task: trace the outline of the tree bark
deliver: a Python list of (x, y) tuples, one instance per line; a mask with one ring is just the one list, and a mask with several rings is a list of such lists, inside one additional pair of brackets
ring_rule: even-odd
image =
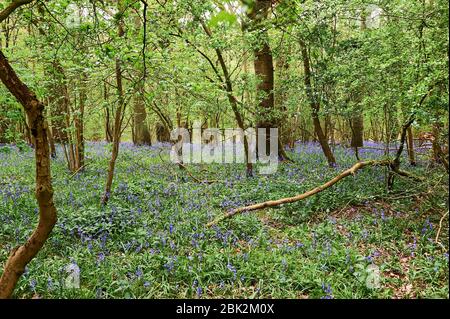
[(363, 147), (363, 143), (364, 119), (362, 109), (361, 111), (358, 107), (355, 111), (356, 114), (351, 118), (352, 134), (351, 143), (351, 147), (355, 148), (359, 147)]
[(411, 125), (407, 130), (407, 137), (408, 155), (409, 161), (412, 166), (415, 166), (416, 164), (415, 155), (414, 144), (414, 140), (413, 133)]
[(151, 145), (151, 138), (149, 130), (147, 124), (146, 119), (147, 117), (143, 94), (144, 94), (142, 86), (145, 84), (141, 84), (141, 85), (138, 89), (134, 98), (133, 118), (134, 134), (134, 145)]
[(53, 192), (50, 169), (50, 158), (49, 145), (46, 132), (47, 128), (45, 119), (44, 104), (38, 100), (36, 96), (18, 77), (1, 51), (0, 52), (0, 78), (3, 83), (22, 105), (26, 112), (30, 123), (31, 133), (35, 140), (36, 183), (35, 194), (39, 208), (39, 221), (36, 228), (25, 244), (14, 249), (11, 253), (5, 265), (3, 273), (0, 279), (0, 298), (9, 298), (12, 294), (15, 287), (20, 277), (25, 272), (25, 267), (36, 255), (40, 250), (49, 236), (57, 220), (57, 213), (56, 208), (53, 202)]

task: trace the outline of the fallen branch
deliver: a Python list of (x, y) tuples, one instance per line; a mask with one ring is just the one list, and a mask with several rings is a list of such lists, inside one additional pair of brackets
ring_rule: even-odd
[[(180, 169), (187, 173), (187, 175), (191, 177), (194, 181), (201, 184), (201, 183), (212, 184), (220, 181), (216, 180), (201, 180), (194, 176), (183, 163), (179, 162), (177, 164)], [(162, 150), (160, 150), (160, 151), (158, 154), (162, 162), (167, 162), (162, 158), (161, 154)]]
[(225, 219), (229, 218), (239, 213), (262, 209), (265, 208), (278, 206), (284, 204), (291, 203), (305, 199), (322, 191), (332, 186), (344, 178), (351, 175), (355, 175), (356, 171), (363, 168), (367, 166), (391, 166), (391, 160), (373, 160), (369, 161), (358, 162), (351, 167), (324, 184), (304, 193), (291, 197), (268, 201), (243, 207), (237, 208), (230, 211), (218, 218), (208, 223), (206, 226), (210, 227), (220, 222)]
[(435, 243), (440, 244), (440, 246), (444, 248), (445, 252), (447, 250), (444, 245), (442, 245), (439, 241), (439, 239), (442, 227), (443, 220), (448, 216), (449, 212), (448, 210), (441, 218), (439, 222), (439, 226), (435, 239)]
[(178, 163), (179, 167), (185, 171), (195, 182), (200, 183), (212, 184), (218, 182), (217, 180), (201, 180), (197, 178), (190, 172), (189, 171), (185, 165), (181, 163)]
[(74, 172), (69, 178), (71, 179), (76, 176), (79, 172), (85, 168), (88, 164), (85, 164), (83, 165)]

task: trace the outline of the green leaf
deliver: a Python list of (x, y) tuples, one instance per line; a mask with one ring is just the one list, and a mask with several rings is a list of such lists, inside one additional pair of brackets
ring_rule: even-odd
[(235, 15), (228, 12), (224, 10), (223, 10), (217, 14), (210, 19), (209, 23), (208, 23), (210, 27), (216, 27), (219, 23), (223, 22), (224, 23), (229, 23), (227, 24), (232, 25), (237, 21), (237, 17)]

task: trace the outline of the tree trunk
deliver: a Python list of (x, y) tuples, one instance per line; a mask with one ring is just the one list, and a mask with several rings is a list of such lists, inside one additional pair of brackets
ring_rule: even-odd
[(324, 154), (327, 159), (329, 166), (334, 167), (336, 163), (333, 153), (323, 132), (320, 121), (319, 117), (319, 113), (320, 105), (316, 98), (312, 89), (311, 78), (311, 72), (309, 60), (309, 56), (307, 50), (306, 45), (303, 40), (300, 41), (303, 63), (305, 73), (304, 80), (308, 98), (309, 99), (312, 111), (312, 117), (314, 128), (316, 134)]
[[(115, 64), (115, 70), (116, 80), (118, 99), (118, 107), (116, 111), (114, 120), (113, 137), (112, 143), (113, 143), (111, 158), (109, 163), (107, 179), (105, 187), (105, 192), (102, 199), (102, 204), (106, 205), (110, 197), (112, 184), (113, 180), (116, 160), (118, 156), (120, 141), (122, 130), (123, 115), (125, 106), (123, 89), (122, 76), (121, 62), (119, 58), (120, 57), (116, 57)], [(118, 33), (119, 37), (123, 37), (124, 35), (123, 21), (120, 19), (118, 27)], [(118, 5), (120, 12), (121, 10), (121, 1), (119, 0)]]
[(432, 129), (432, 136), (433, 134), (432, 141), (432, 152), (433, 160), (435, 163), (439, 163), (440, 161), (440, 148), (439, 141), (440, 127), (440, 123), (434, 123)]
[(103, 97), (106, 105), (105, 108), (105, 138), (108, 143), (110, 143), (112, 140), (112, 131), (110, 123), (110, 118), (109, 105), (108, 107), (109, 102), (109, 98), (106, 81), (104, 82), (104, 86)]
[(80, 82), (79, 101), (79, 113), (74, 115), (74, 120), (76, 135), (75, 153), (76, 155), (76, 171), (82, 169), (84, 166), (85, 141), (84, 140), (84, 117), (85, 105), (87, 97), (86, 89), (87, 75), (83, 72), (81, 76)]
[[(357, 100), (357, 105), (354, 111), (354, 114), (350, 120), (352, 129), (351, 147), (355, 148), (355, 151), (358, 152), (357, 147), (363, 147), (364, 139), (364, 119), (363, 112), (361, 104), (362, 96), (364, 93), (364, 84), (362, 84), (359, 91), (354, 94)], [(365, 32), (366, 28), (367, 28), (366, 23), (366, 18), (367, 20), (365, 9), (361, 13), (361, 32)]]
[(363, 147), (363, 141), (364, 139), (363, 134), (363, 130), (364, 124), (363, 126), (364, 119), (362, 111), (358, 108), (355, 112), (356, 114), (352, 117), (351, 122), (352, 130), (351, 147), (357, 148), (358, 147)]
[(415, 166), (416, 164), (414, 146), (414, 140), (413, 133), (411, 125), (407, 130), (407, 139), (408, 153), (409, 161), (412, 166)]
[(286, 115), (283, 117), (279, 116), (277, 117), (278, 127), (280, 131), (279, 136), (283, 145), (289, 144), (289, 139), (294, 126), (292, 124), (292, 117), (288, 114), (286, 104), (287, 96), (284, 83), (288, 80), (288, 76), (289, 64), (287, 60), (288, 52), (284, 52), (278, 59), (276, 63), (276, 71), (277, 75), (276, 82), (277, 87), (274, 94), (275, 104), (276, 108), (280, 113)]
[[(52, 99), (56, 105), (56, 115), (54, 124), (56, 124), (58, 135), (58, 141), (63, 144), (68, 167), (71, 172), (75, 172), (80, 168), (78, 159), (79, 159), (77, 148), (77, 136), (73, 136), (71, 128), (72, 126), (72, 119), (71, 104), (68, 85), (63, 66), (59, 61), (53, 61), (51, 71), (55, 81), (51, 89), (52, 93)], [(74, 112), (73, 118), (75, 125), (76, 135), (78, 135), (78, 129), (80, 124), (77, 112)]]
[(49, 126), (48, 127), (48, 122), (46, 122), (46, 133), (48, 137), (50, 149), (50, 153), (52, 158), (56, 158), (56, 149), (52, 133)]
[(18, 77), (0, 50), (0, 78), (3, 83), (22, 105), (25, 110), (30, 121), (30, 129), (35, 141), (36, 183), (36, 189), (35, 193), (39, 208), (39, 221), (37, 227), (25, 244), (14, 249), (11, 253), (5, 265), (3, 273), (0, 279), (0, 298), (9, 298), (12, 294), (15, 287), (20, 277), (25, 272), (25, 267), (36, 255), (40, 250), (49, 236), (57, 220), (57, 212), (53, 202), (53, 192), (51, 179), (49, 145), (46, 132), (47, 128), (45, 119), (44, 104), (38, 100), (36, 96)]
[(147, 116), (146, 111), (143, 94), (144, 94), (142, 86), (140, 87), (134, 98), (133, 120), (134, 132), (134, 144), (137, 145), (145, 145), (143, 144), (150, 145), (151, 143), (151, 138), (149, 130), (147, 125), (146, 118)]
[[(256, 0), (252, 10), (249, 14), (249, 18), (252, 20), (253, 26), (258, 32), (258, 43), (254, 49), (254, 66), (255, 74), (258, 79), (257, 87), (256, 87), (258, 103), (258, 109), (257, 128), (265, 128), (266, 147), (265, 148), (266, 152), (270, 150), (270, 128), (279, 128), (279, 124), (280, 120), (274, 106), (274, 71), (273, 58), (269, 42), (269, 36), (265, 28), (261, 25), (267, 18), (269, 10), (271, 6), (271, 0)], [(283, 143), (278, 140), (278, 156), (283, 160), (287, 159), (287, 155), (284, 151)], [(278, 131), (279, 139), (281, 136), (281, 130)], [(280, 108), (280, 113), (284, 113)]]

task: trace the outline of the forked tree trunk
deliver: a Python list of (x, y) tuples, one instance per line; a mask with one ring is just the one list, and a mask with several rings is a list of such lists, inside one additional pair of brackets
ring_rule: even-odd
[(30, 129), (35, 141), (36, 183), (36, 189), (35, 193), (39, 208), (39, 220), (38, 225), (25, 244), (14, 249), (6, 262), (0, 281), (0, 298), (9, 298), (12, 294), (17, 283), (20, 277), (25, 271), (25, 267), (36, 255), (40, 250), (49, 236), (57, 220), (57, 212), (53, 202), (53, 190), (51, 181), (49, 147), (46, 131), (47, 130), (43, 103), (37, 99), (36, 95), (20, 80), (0, 50), (0, 78), (3, 83), (22, 105), (26, 112), (30, 125)]
[[(115, 70), (116, 80), (118, 99), (118, 106), (115, 114), (113, 132), (113, 139), (112, 141), (113, 145), (111, 157), (109, 164), (107, 178), (105, 188), (105, 192), (102, 198), (102, 204), (106, 205), (110, 197), (115, 168), (115, 164), (118, 156), (119, 150), (120, 140), (122, 132), (122, 125), (125, 105), (122, 78), (122, 73), (121, 62), (119, 57), (117, 57), (115, 63)], [(119, 37), (123, 37), (124, 33), (123, 22), (119, 21), (118, 29), (118, 33)], [(120, 12), (121, 10), (121, 1), (119, 0), (118, 5)]]
[(115, 114), (113, 131), (112, 142), (113, 146), (108, 168), (108, 173), (105, 188), (105, 192), (102, 198), (102, 204), (106, 205), (110, 197), (112, 184), (114, 176), (115, 166), (119, 151), (122, 123), (122, 114), (124, 105), (123, 92), (121, 69), (120, 62), (118, 58), (116, 60), (116, 75), (117, 85), (119, 100), (119, 105), (117, 109)]

